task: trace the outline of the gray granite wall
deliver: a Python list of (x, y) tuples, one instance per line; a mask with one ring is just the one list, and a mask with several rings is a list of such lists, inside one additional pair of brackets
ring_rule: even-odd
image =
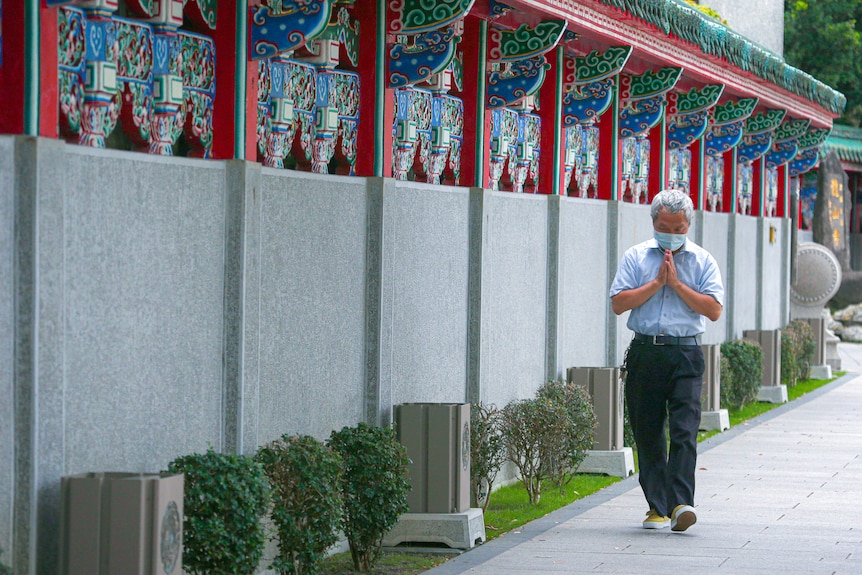
[(311, 175), (264, 168), (260, 184), (259, 246), (260, 260), (259, 295), (259, 370), (260, 384), (259, 414), (257, 443), (263, 444), (285, 434), (304, 433), (324, 440), (332, 430), (364, 420), (363, 387), (364, 352), (367, 203), (365, 180), (344, 177)]
[(391, 363), (386, 380), (381, 378), (381, 386), (391, 388), (391, 405), (407, 402), (429, 402), (462, 403), (467, 401), (467, 351), (469, 246), (469, 189), (393, 181), (383, 194), (383, 210), (384, 244), (381, 264), (382, 290), (381, 320), (382, 350)]
[(548, 244), (548, 216), (547, 197), (484, 191), (483, 195), (481, 251), (481, 334), (480, 343), (481, 371), (477, 374), (481, 401), (502, 407), (512, 399), (532, 397), (546, 377), (546, 319)]
[(700, 245), (712, 254), (718, 263), (725, 289), (725, 300), (722, 314), (718, 321), (714, 322), (707, 320), (706, 330), (703, 337), (703, 344), (719, 344), (728, 339), (727, 328), (730, 309), (727, 300), (729, 289), (729, 255), (728, 232), (730, 215), (725, 213), (697, 212), (696, 217), (696, 224), (697, 233), (691, 236)]
[(0, 548), (4, 552), (0, 560), (8, 565), (12, 551), (13, 493), (11, 488), (14, 484), (15, 467), (14, 462), (15, 444), (13, 376), (14, 372), (14, 323), (15, 319), (14, 296), (14, 196), (15, 182), (14, 159), (14, 139), (0, 136), (0, 487), (0, 520)]
[(65, 317), (63, 335), (66, 393), (64, 406), (65, 474), (99, 470), (157, 471), (178, 455), (205, 450), (209, 444), (222, 448), (222, 366), (224, 289), (225, 171), (221, 163), (93, 151), (68, 145), (65, 149), (64, 189), (64, 246), (65, 288), (62, 293)]
[(581, 366), (605, 366), (607, 362), (608, 332), (607, 328), (608, 292), (610, 281), (608, 270), (616, 267), (616, 262), (611, 262), (607, 248), (600, 243), (609, 237), (608, 202), (590, 199), (553, 197), (549, 199), (549, 206), (559, 205), (558, 210), (551, 210), (550, 218), (558, 217), (558, 273), (549, 273), (549, 283), (555, 286), (558, 300), (556, 313), (553, 317), (557, 322), (556, 331), (555, 360), (549, 363), (553, 370), (548, 377), (565, 378), (566, 368)]
[(764, 218), (759, 221), (759, 246), (758, 261), (759, 285), (757, 306), (760, 312), (758, 329), (767, 330), (779, 329), (789, 322), (787, 301), (789, 297), (789, 234), (782, 218)]
[(735, 214), (731, 214), (729, 222), (729, 277), (725, 283), (729, 301), (728, 326), (728, 339), (740, 338), (744, 330), (759, 329), (758, 309), (760, 282), (761, 275), (757, 273), (759, 242), (759, 226), (757, 218)]

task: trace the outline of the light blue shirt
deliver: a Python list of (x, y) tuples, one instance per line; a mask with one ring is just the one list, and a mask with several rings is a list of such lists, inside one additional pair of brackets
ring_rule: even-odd
[[(637, 333), (652, 335), (662, 334), (679, 337), (698, 335), (704, 332), (706, 325), (706, 317), (694, 311), (670, 287), (666, 285), (640, 306), (631, 310), (627, 323), (628, 328)], [(718, 265), (711, 254), (687, 238), (685, 244), (674, 256), (674, 263), (680, 280), (697, 292), (710, 295), (720, 304), (724, 305), (724, 290)], [(610, 290), (610, 298), (622, 291), (639, 287), (651, 281), (656, 277), (664, 259), (664, 252), (659, 248), (655, 239), (650, 239), (628, 249), (623, 256)]]

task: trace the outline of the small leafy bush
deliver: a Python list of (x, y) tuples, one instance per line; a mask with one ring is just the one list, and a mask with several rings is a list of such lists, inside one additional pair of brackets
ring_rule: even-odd
[(381, 550), (383, 537), (397, 522), (400, 516), (408, 510), (407, 497), (411, 488), (408, 478), (409, 459), (405, 449), (397, 439), (393, 430), (361, 423), (356, 427), (346, 427), (331, 434), (328, 445), (341, 455), (343, 463), (343, 473), (341, 487), (344, 511), (343, 529), (348, 541), (355, 569), (365, 572), (371, 570), (378, 560)]
[(280, 574), (293, 575), (312, 575), (317, 572), (328, 548), (337, 542), (337, 533), (341, 519), (341, 500), (340, 495), (341, 457), (324, 444), (310, 436), (285, 436), (259, 449), (256, 458), (263, 466), (273, 490), (272, 519), (277, 529), (279, 554), (272, 565)]
[(562, 488), (572, 479), (573, 473), (585, 458), (588, 450), (592, 448), (597, 422), (590, 394), (585, 387), (561, 380), (551, 381), (546, 382), (537, 392), (537, 398), (544, 399), (563, 407), (567, 417), (557, 425), (563, 428), (564, 442), (561, 450), (549, 464), (550, 478), (556, 485)]
[(810, 363), (815, 351), (816, 339), (811, 326), (803, 320), (793, 320), (781, 332), (781, 382), (789, 387), (794, 387), (798, 381), (804, 381), (810, 377)]
[(565, 436), (566, 428), (559, 423), (567, 420), (568, 414), (562, 405), (544, 398), (511, 401), (502, 411), (502, 435), (506, 445), (509, 459), (515, 464), (519, 471), (521, 481), (527, 491), (530, 503), (536, 504), (540, 501), (542, 481), (550, 478), (560, 471), (556, 462), (562, 461), (569, 441)]
[(261, 519), (267, 510), (269, 501), (269, 486), (261, 466), (250, 457), (217, 453), (210, 449), (204, 454), (194, 454), (181, 457), (168, 464), (170, 473), (185, 473), (183, 564), (184, 572), (195, 575), (250, 575), (255, 573), (264, 551), (265, 537)]
[(723, 342), (720, 349), (721, 357), (721, 396), (720, 403), (724, 408), (737, 409), (756, 400), (762, 381), (762, 362), (763, 352), (758, 343), (748, 339), (737, 339)]
[(493, 405), (486, 406), (480, 403), (471, 404), (471, 425), (470, 430), (471, 452), (471, 464), (470, 468), (473, 504), (486, 510), (491, 498), (491, 488), (498, 472), (507, 459), (506, 447), (501, 434), (501, 412)]

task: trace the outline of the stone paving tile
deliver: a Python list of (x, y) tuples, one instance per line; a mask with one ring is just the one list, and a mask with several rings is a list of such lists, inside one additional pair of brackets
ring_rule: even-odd
[[(547, 573), (571, 575), (590, 574), (641, 575), (686, 573), (700, 575), (862, 575), (862, 376), (851, 374), (790, 404), (778, 407), (755, 421), (715, 436), (700, 446), (697, 496), (698, 523), (684, 533), (639, 528), (647, 506), (634, 476), (434, 568), (425, 575), (516, 575)], [(862, 345), (838, 344), (846, 368), (862, 371)]]

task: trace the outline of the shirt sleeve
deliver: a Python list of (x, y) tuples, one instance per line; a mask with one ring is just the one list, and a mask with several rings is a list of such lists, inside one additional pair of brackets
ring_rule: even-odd
[(612, 298), (622, 291), (634, 288), (639, 286), (637, 262), (632, 249), (628, 249), (625, 253), (619, 265), (617, 272), (610, 288), (609, 297)]
[(714, 258), (710, 255), (707, 256), (700, 280), (698, 292), (710, 295), (721, 305), (724, 306), (724, 289), (719, 268)]

